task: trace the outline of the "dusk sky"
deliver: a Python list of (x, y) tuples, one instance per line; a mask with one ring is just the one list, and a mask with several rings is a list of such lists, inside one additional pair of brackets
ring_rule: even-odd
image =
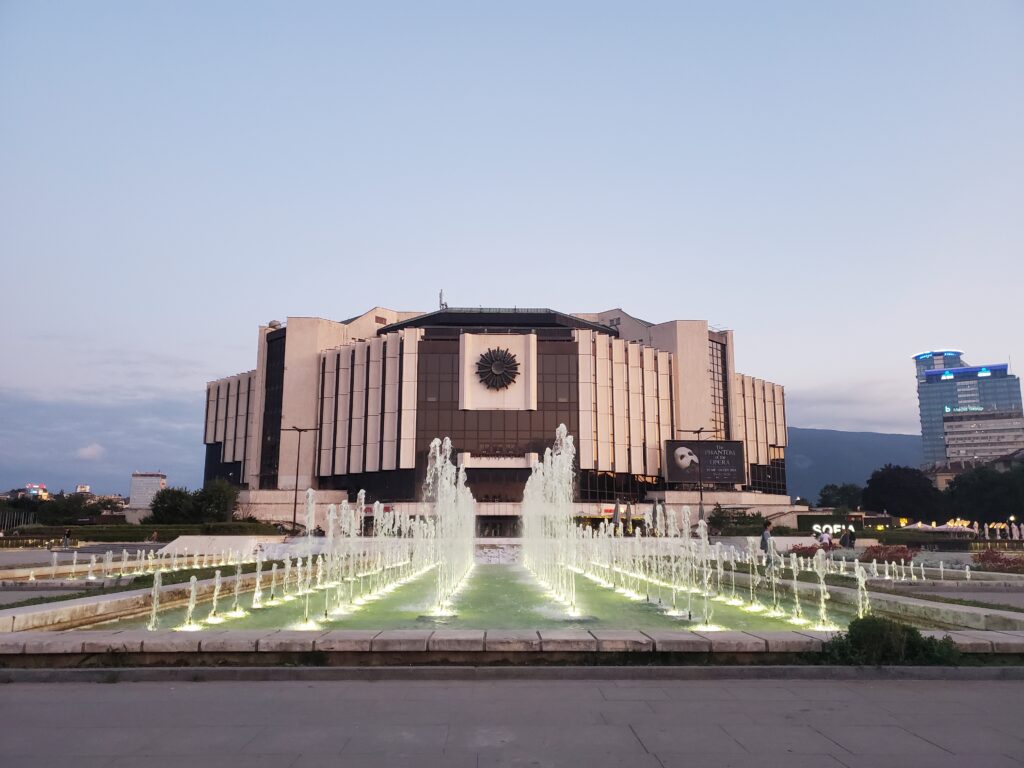
[(574, 312), (618, 307), (650, 321), (696, 318), (735, 330), (737, 369), (785, 384), (790, 426), (914, 433), (919, 429), (911, 354), (941, 346), (962, 349), (971, 364), (1024, 360), (1024, 4), (1017, 2), (518, 2), (514, 3), (0, 2), (0, 239), (5, 327), (0, 344), (0, 489), (36, 482), (126, 492), (130, 471), (164, 469), (179, 486), (200, 483), (202, 398), (206, 381), (253, 368), (258, 324), (296, 314), (345, 319), (378, 304), (402, 310), (435, 310), (440, 288), (452, 306), (536, 306)]

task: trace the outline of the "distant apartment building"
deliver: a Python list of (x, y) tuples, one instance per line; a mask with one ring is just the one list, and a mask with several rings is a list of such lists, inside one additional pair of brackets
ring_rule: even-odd
[(963, 359), (963, 352), (956, 350), (936, 350), (914, 355), (917, 381), (924, 458), (926, 465), (932, 466), (951, 462), (986, 458), (991, 459), (1024, 446), (1024, 438), (1013, 424), (1022, 417), (1022, 401), (1019, 378), (1010, 373), (1006, 363), (970, 367)]
[(50, 494), (45, 484), (34, 484), (30, 483), (25, 485), (25, 489), (21, 496), (38, 500), (43, 501), (50, 499)]
[(129, 501), (124, 511), (127, 522), (137, 523), (150, 514), (150, 506), (157, 492), (167, 487), (167, 479), (165, 474), (158, 472), (134, 472), (131, 477)]
[(943, 421), (947, 461), (991, 461), (1008, 454), (1024, 446), (1024, 415), (1019, 411), (979, 411), (945, 413)]

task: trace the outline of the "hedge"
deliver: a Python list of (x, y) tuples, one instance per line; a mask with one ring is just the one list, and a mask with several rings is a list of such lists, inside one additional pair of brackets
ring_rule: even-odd
[(278, 533), (276, 526), (269, 524), (245, 522), (216, 523), (181, 525), (127, 525), (65, 526), (19, 526), (21, 534), (61, 540), (66, 530), (70, 530), (71, 538), (83, 541), (106, 542), (138, 542), (147, 541), (155, 530), (159, 542), (168, 542), (180, 536), (191, 535), (223, 536), (244, 535), (272, 535)]
[(915, 531), (890, 530), (878, 533), (877, 538), (879, 543), (887, 545), (900, 545), (929, 550), (962, 551), (969, 551), (971, 540), (966, 538), (956, 538), (938, 533), (923, 533)]

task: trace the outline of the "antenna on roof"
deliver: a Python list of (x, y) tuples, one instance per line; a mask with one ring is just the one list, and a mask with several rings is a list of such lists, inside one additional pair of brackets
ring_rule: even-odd
[(448, 308), (448, 304), (445, 302), (444, 297), (443, 288), (439, 293), (439, 310), (444, 310)]

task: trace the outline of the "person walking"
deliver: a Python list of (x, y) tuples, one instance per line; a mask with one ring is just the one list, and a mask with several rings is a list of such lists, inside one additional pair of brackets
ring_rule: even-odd
[(68, 549), (70, 542), (70, 536), (71, 534), (70, 529), (66, 529), (63, 536), (62, 545), (62, 549)]
[(767, 566), (770, 568), (774, 567), (772, 548), (772, 539), (771, 535), (772, 521), (765, 521), (763, 530), (760, 541), (760, 549), (764, 554)]

